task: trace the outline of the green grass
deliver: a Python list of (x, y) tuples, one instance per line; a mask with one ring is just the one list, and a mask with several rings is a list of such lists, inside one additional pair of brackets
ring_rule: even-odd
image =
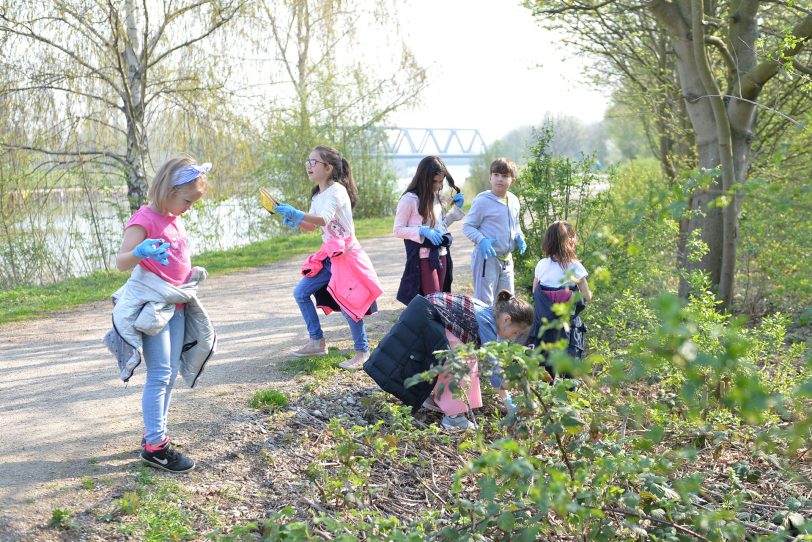
[(152, 542), (171, 540), (190, 540), (196, 538), (200, 535), (194, 527), (195, 516), (185, 503), (188, 492), (172, 479), (164, 476), (159, 476), (147, 465), (137, 465), (134, 490), (124, 492), (123, 497), (115, 501), (115, 515), (123, 520), (120, 531), (137, 539)]
[[(97, 272), (89, 276), (68, 279), (48, 286), (19, 287), (14, 289), (0, 291), (0, 324), (31, 319), (41, 317), (85, 303), (108, 299), (127, 279), (130, 273), (112, 272)], [(317, 231), (283, 236), (228, 250), (204, 253), (193, 258), (193, 265), (205, 267), (211, 276), (253, 268), (318, 250), (322, 240)], [(391, 233), (392, 217), (360, 219), (355, 222), (357, 238), (362, 239)]]
[(265, 408), (272, 410), (277, 410), (286, 406), (289, 404), (289, 399), (287, 395), (275, 389), (268, 389), (255, 392), (249, 403), (249, 406), (256, 409)]
[(283, 370), (292, 374), (303, 374), (316, 376), (318, 378), (325, 378), (338, 369), (338, 364), (348, 358), (347, 354), (342, 352), (335, 348), (329, 348), (327, 356), (319, 356), (303, 358), (291, 358), (284, 361)]

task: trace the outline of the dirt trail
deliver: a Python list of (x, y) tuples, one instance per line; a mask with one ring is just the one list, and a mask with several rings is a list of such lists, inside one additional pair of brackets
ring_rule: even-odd
[[(0, 509), (0, 533), (13, 531), (25, 517), (47, 517), (54, 504), (76, 492), (82, 476), (121, 478), (136, 458), (142, 426), (140, 400), (146, 371), (140, 366), (127, 387), (120, 381), (114, 360), (101, 341), (110, 326), (110, 302), (82, 305), (67, 313), (30, 322), (0, 326)], [(188, 389), (179, 377), (170, 414), (170, 429), (204, 469), (224, 448), (212, 442), (227, 433), (227, 427), (251, 414), (246, 402), (255, 390), (271, 387), (284, 391), (293, 384), (277, 365), (307, 338), (305, 327), (292, 296), (301, 256), (255, 269), (207, 279), (198, 292), (216, 326), (220, 345), (194, 390)], [(388, 330), (403, 306), (394, 299), (404, 263), (403, 242), (388, 235), (362, 241), (380, 277), (385, 292), (379, 300), (379, 312), (366, 320), (370, 339), (376, 342)], [(451, 227), (457, 242), (454, 248), (455, 281), (470, 281), (470, 244), (464, 237), (458, 222)], [(351, 352), (351, 339), (343, 316), (321, 316), (328, 343)]]

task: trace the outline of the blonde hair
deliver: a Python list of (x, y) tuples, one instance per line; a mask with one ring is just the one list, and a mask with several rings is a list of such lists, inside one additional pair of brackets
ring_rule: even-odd
[(156, 173), (149, 187), (148, 194), (149, 200), (158, 211), (164, 214), (166, 204), (169, 199), (174, 193), (188, 190), (192, 188), (205, 190), (207, 186), (207, 181), (205, 175), (201, 174), (195, 181), (176, 186), (173, 185), (173, 180), (179, 170), (191, 164), (196, 164), (195, 160), (188, 156), (182, 155), (167, 160), (159, 169)]

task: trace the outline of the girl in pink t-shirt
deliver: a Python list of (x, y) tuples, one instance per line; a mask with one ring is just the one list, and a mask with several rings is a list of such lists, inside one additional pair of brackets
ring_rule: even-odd
[[(211, 164), (198, 165), (189, 157), (178, 157), (169, 160), (158, 170), (149, 189), (149, 205), (142, 206), (127, 222), (121, 247), (116, 257), (116, 267), (122, 271), (130, 270), (139, 265), (176, 287), (185, 283), (191, 272), (191, 262), (187, 237), (181, 216), (204, 194), (207, 186), (205, 174), (211, 169)], [(142, 398), (142, 410), (145, 427), (141, 459), (152, 466), (174, 472), (186, 472), (195, 467), (194, 461), (178, 452), (171, 446), (166, 432), (168, 411), (173, 385), (178, 372), (185, 331), (184, 305), (179, 305), (166, 326), (156, 335), (143, 337), (143, 352), (147, 373)]]

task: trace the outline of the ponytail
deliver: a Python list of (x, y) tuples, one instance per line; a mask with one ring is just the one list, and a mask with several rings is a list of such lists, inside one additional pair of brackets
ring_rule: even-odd
[(529, 328), (534, 323), (534, 309), (529, 303), (513, 295), (507, 290), (501, 290), (497, 295), (494, 304), (494, 315), (497, 317), (502, 314), (506, 314), (511, 317), (511, 322), (516, 324), (525, 325)]
[[(325, 145), (321, 145), (314, 148), (314, 151), (318, 152), (324, 162), (332, 166), (332, 171), (330, 179), (343, 185), (347, 191), (351, 204), (351, 209), (355, 207), (358, 195), (358, 190), (353, 176), (351, 167), (349, 163), (337, 149)], [(319, 190), (318, 186), (315, 186), (311, 192), (311, 198), (317, 194)]]

